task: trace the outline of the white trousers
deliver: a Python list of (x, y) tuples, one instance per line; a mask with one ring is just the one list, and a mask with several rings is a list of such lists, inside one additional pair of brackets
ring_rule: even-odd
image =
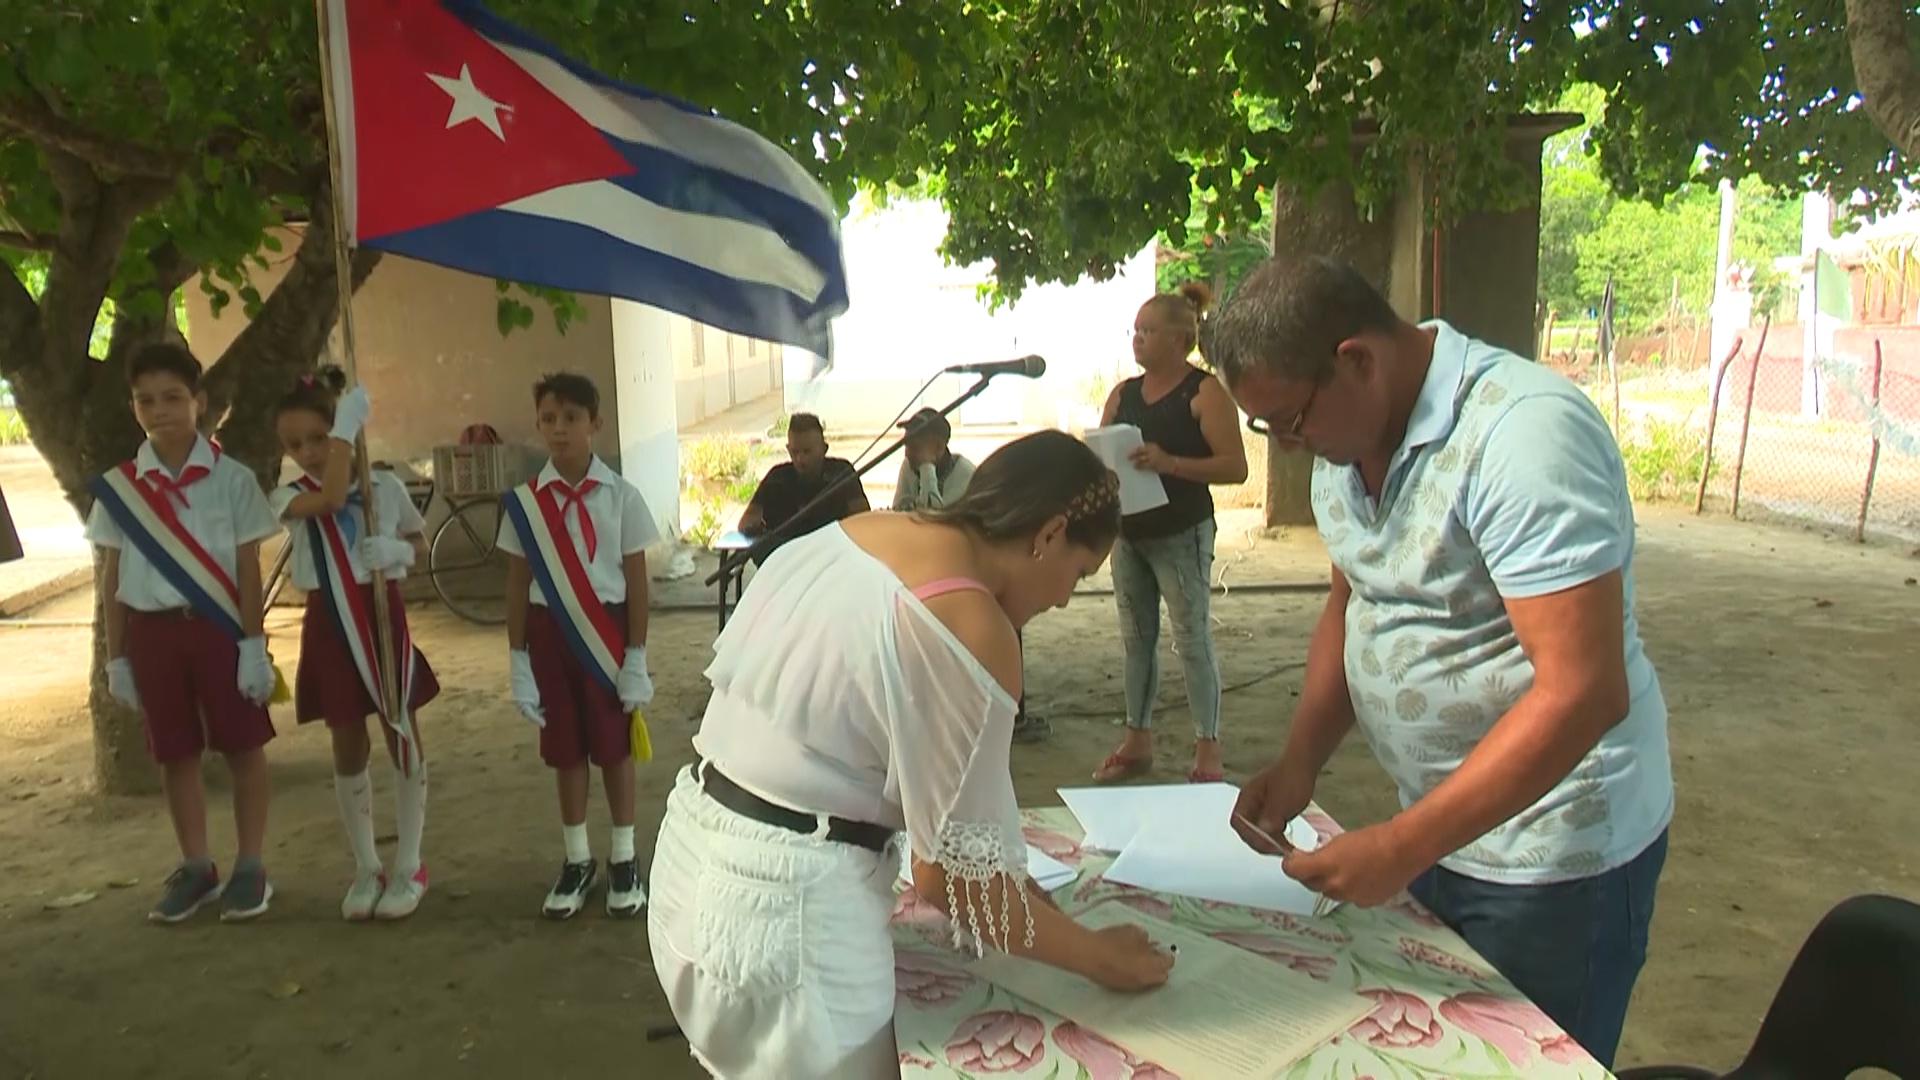
[(654, 849), (648, 912), (650, 945), (658, 979), (696, 1060), (724, 1080), (863, 1080), (900, 1075), (892, 1022), (895, 992), (893, 947), (889, 929), (899, 857), (755, 823), (706, 797), (689, 767), (678, 776)]

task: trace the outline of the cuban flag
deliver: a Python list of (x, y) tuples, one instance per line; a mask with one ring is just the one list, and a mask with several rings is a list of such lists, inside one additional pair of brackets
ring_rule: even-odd
[(830, 355), (830, 320), (849, 305), (838, 218), (829, 195), (786, 150), (709, 110), (601, 76), (468, 0), (326, 0), (332, 85), (350, 243), (511, 281), (624, 298), (661, 308), (728, 331)]

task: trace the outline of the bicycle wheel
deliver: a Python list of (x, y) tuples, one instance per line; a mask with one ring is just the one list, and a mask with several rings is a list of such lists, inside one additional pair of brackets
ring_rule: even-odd
[(436, 592), (449, 610), (473, 623), (498, 626), (506, 621), (505, 596), (509, 557), (496, 548), (501, 508), (496, 500), (482, 499), (460, 504), (435, 533), (429, 551), (428, 568)]

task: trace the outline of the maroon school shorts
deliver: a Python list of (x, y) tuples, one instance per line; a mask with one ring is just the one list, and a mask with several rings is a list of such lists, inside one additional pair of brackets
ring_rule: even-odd
[(244, 697), (237, 686), (238, 644), (214, 623), (183, 609), (165, 612), (128, 611), (125, 646), (140, 701), (149, 753), (160, 764), (198, 757), (207, 748), (222, 754), (237, 754), (261, 748), (276, 735), (267, 710)]
[[(316, 592), (307, 595), (301, 633), (300, 660), (294, 690), (297, 722), (323, 721), (328, 727), (358, 727), (380, 710), (364, 684), (323, 597)], [(415, 652), (416, 673), (409, 704), (417, 719), (417, 710), (433, 700), (441, 689), (432, 669), (416, 647)], [(405, 610), (397, 583), (388, 582), (389, 621), (397, 637), (407, 629)], [(373, 596), (371, 584), (359, 585), (364, 603), (371, 609)], [(381, 724), (391, 752), (397, 740), (392, 730)]]
[[(631, 755), (631, 733), (629, 717), (616, 696), (591, 677), (567, 644), (555, 616), (543, 605), (529, 604), (525, 639), (546, 723), (539, 736), (542, 760), (552, 768), (569, 768), (589, 761), (604, 768), (628, 759)], [(626, 604), (607, 605), (612, 620), (624, 631), (626, 624)]]

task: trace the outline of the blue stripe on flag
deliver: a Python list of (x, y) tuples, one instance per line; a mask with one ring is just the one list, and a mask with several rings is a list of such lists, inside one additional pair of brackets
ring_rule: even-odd
[(779, 287), (732, 278), (623, 241), (587, 226), (507, 211), (486, 210), (449, 221), (361, 241), (364, 246), (485, 275), (535, 282), (558, 289), (620, 297), (654, 306), (733, 333), (792, 345), (822, 356), (830, 354), (830, 309), (823, 311)]

